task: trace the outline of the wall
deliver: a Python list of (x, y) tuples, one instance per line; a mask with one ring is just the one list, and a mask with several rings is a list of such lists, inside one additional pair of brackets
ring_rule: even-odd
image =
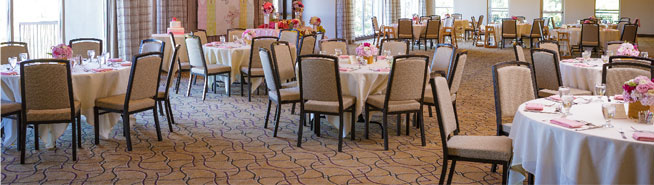
[(67, 45), (69, 40), (77, 38), (94, 38), (105, 39), (105, 21), (104, 12), (105, 6), (104, 1), (72, 0), (65, 0), (64, 6), (65, 16), (65, 41)]
[(485, 19), (484, 22), (485, 24), (488, 19), (487, 18), (487, 0), (454, 0), (454, 12), (457, 13), (461, 13), (463, 17), (464, 18), (470, 20), (470, 17), (474, 16), (477, 20), (480, 15), (484, 15)]
[[(509, 15), (512, 16), (525, 16), (527, 22), (532, 22), (533, 19), (541, 17), (541, 0), (509, 0)], [(572, 0), (575, 1), (579, 1), (577, 0)]]
[(577, 21), (591, 16), (594, 15), (595, 1), (596, 0), (564, 0), (564, 20), (566, 24), (570, 24), (577, 23)]
[(336, 5), (336, 0), (303, 0), (304, 8), (303, 16), (303, 20), (307, 26), (311, 17), (316, 16), (320, 18), (322, 22), (322, 26), (326, 29), (326, 36), (329, 38), (336, 38)]
[(645, 34), (654, 35), (654, 11), (652, 11), (654, 1), (650, 0), (621, 0), (621, 11), (620, 13), (622, 17), (631, 17), (633, 22), (635, 18), (639, 18), (641, 23), (641, 27), (637, 30), (639, 34)]

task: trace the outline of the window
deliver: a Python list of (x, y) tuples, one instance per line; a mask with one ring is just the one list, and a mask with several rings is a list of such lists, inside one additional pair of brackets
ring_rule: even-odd
[(562, 25), (563, 19), (563, 10), (564, 12), (563, 5), (563, 0), (543, 0), (543, 9), (542, 16), (543, 18), (547, 18), (552, 17), (554, 21), (554, 23), (557, 27)]
[(422, 11), (420, 0), (398, 0), (400, 1), (401, 17), (402, 18), (412, 18), (414, 14), (421, 15), (422, 15)]
[(50, 47), (62, 43), (62, 23), (61, 18), (62, 2), (59, 0), (12, 0), (13, 5), (12, 9), (13, 17), (13, 25), (10, 25), (13, 32), (13, 41), (26, 42), (28, 45), (28, 50), (32, 58), (45, 58), (49, 56), (46, 53), (50, 52)]
[(595, 11), (595, 16), (603, 21), (610, 22), (617, 22), (619, 19), (620, 1), (618, 0), (596, 0)]
[(368, 36), (372, 35), (374, 31), (372, 25), (372, 17), (376, 15), (378, 22), (379, 26), (383, 25), (387, 25), (391, 22), (386, 20), (383, 12), (384, 10), (384, 5), (383, 1), (373, 0), (375, 1), (367, 0), (354, 0), (354, 16), (355, 18), (353, 27), (354, 31), (354, 36), (355, 38)]
[(500, 22), (502, 18), (508, 18), (509, 16), (509, 7), (508, 0), (489, 0), (489, 13), (488, 22), (491, 23)]
[(434, 15), (439, 15), (443, 18), (445, 14), (450, 14), (454, 12), (453, 9), (454, 6), (453, 3), (454, 0), (435, 0), (435, 6)]

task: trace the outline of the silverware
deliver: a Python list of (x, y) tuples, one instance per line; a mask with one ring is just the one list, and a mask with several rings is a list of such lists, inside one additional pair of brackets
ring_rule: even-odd
[(627, 139), (627, 137), (626, 137), (624, 132), (622, 128), (619, 128), (618, 131), (621, 135), (623, 139)]
[(650, 133), (654, 133), (654, 131), (640, 130), (637, 129), (632, 126), (630, 127), (636, 132), (641, 132)]
[(585, 128), (580, 128), (574, 130), (576, 131), (582, 131), (594, 129), (601, 128), (603, 128), (603, 125), (596, 125), (598, 126), (593, 126)]

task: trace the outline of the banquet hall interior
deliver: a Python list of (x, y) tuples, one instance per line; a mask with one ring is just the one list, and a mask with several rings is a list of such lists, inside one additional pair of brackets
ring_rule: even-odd
[(654, 184), (654, 57), (654, 13), (652, 0), (92, 0), (0, 0), (0, 60), (2, 112), (1, 184)]

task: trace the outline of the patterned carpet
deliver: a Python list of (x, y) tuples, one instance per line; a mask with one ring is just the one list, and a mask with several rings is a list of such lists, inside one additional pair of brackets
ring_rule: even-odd
[[(249, 103), (246, 97), (235, 95), (227, 97), (222, 90), (217, 94), (209, 93), (206, 102), (201, 100), (201, 82), (193, 88), (193, 97), (172, 94), (172, 102), (176, 124), (172, 133), (168, 131), (165, 118), (161, 116), (163, 141), (157, 141), (151, 112), (136, 114), (137, 122), (132, 130), (133, 151), (127, 152), (121, 124), (115, 127), (110, 139), (101, 141), (97, 146), (93, 144), (93, 128), (89, 125), (83, 125), (83, 148), (78, 153), (78, 162), (72, 162), (70, 143), (70, 130), (58, 140), (56, 149), (33, 150), (33, 138), (31, 130), (28, 135), (26, 165), (19, 164), (19, 153), (14, 146), (2, 146), (2, 184), (110, 184), (299, 184), (436, 184), (440, 176), (442, 160), (442, 151), (439, 132), (435, 117), (425, 117), (427, 140), (427, 147), (420, 146), (420, 138), (417, 129), (413, 128), (409, 135), (396, 136), (394, 117), (390, 117), (390, 151), (384, 151), (379, 126), (372, 125), (370, 140), (363, 139), (363, 123), (357, 123), (357, 139), (345, 138), (343, 152), (337, 152), (336, 130), (323, 120), (321, 138), (314, 135), (310, 129), (304, 129), (302, 148), (295, 147), (299, 116), (291, 113), (289, 105), (283, 107), (278, 137), (272, 137), (273, 130), (263, 128), (267, 99), (264, 95), (258, 95)], [(457, 103), (462, 135), (495, 135), (494, 108), (490, 66), (501, 61), (513, 60), (512, 49), (488, 49), (471, 47), (469, 42), (459, 47), (469, 49), (469, 58)], [(496, 173), (490, 173), (490, 165), (464, 162), (458, 162), (453, 182), (457, 184), (499, 184), (501, 180), (501, 170)], [(419, 54), (424, 53), (432, 55), (433, 51), (415, 51)], [(378, 114), (372, 120), (381, 120)], [(237, 87), (233, 93), (238, 93)]]

